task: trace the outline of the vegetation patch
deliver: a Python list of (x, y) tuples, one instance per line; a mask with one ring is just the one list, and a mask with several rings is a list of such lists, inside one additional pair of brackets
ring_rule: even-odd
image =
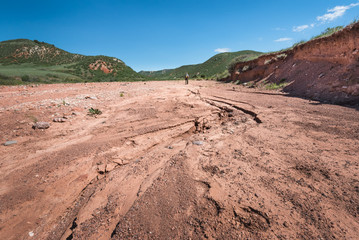
[(33, 41), (26, 39), (18, 39), (0, 42), (0, 84), (9, 85), (35, 83), (64, 83), (87, 82), (103, 82), (126, 81), (141, 81), (146, 78), (137, 73), (117, 58), (105, 56), (86, 56), (78, 54), (73, 54), (57, 48), (53, 45), (35, 40)]
[(280, 83), (272, 83), (265, 86), (266, 89), (269, 90), (276, 90), (281, 89), (288, 85), (288, 83), (282, 82)]
[(221, 53), (214, 56), (209, 59), (205, 62), (200, 64), (182, 66), (178, 68), (174, 69), (169, 69), (157, 71), (144, 71), (138, 72), (152, 80), (161, 80), (184, 79), (187, 72), (190, 76), (190, 79), (222, 79), (227, 77), (230, 75), (230, 71), (235, 68), (236, 63), (241, 62), (249, 61), (254, 59), (263, 54), (264, 53), (252, 51), (245, 50), (247, 51), (231, 52)]
[(311, 39), (315, 39), (323, 37), (326, 37), (331, 35), (343, 29), (345, 27), (343, 26), (339, 26), (331, 28), (330, 27), (328, 28), (318, 35), (311, 38)]
[(102, 113), (103, 112), (98, 109), (91, 108), (87, 111), (89, 111), (88, 115), (93, 116), (101, 115)]

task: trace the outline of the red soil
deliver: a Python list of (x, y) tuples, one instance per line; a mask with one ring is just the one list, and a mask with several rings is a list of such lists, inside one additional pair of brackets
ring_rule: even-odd
[[(359, 228), (359, 159), (359, 110), (291, 97), (281, 93), (248, 89), (231, 84), (221, 84), (213, 82), (190, 82), (189, 86), (181, 82), (139, 82), (135, 83), (103, 83), (0, 87), (0, 141), (16, 140), (17, 144), (0, 147), (0, 239), (249, 239), (356, 239)], [(42, 130), (30, 128), (35, 120), (51, 122), (50, 129)], [(97, 117), (86, 115), (90, 107), (101, 109), (103, 113)], [(67, 117), (64, 123), (50, 121), (57, 117)]]
[(359, 103), (359, 23), (356, 23), (328, 37), (313, 40), (287, 51), (265, 55), (255, 60), (237, 64), (231, 73), (231, 77), (225, 80), (233, 81), (261, 83), (266, 82), (278, 83), (282, 81), (290, 83), (284, 90), (294, 96), (298, 96), (332, 103), (355, 104)]

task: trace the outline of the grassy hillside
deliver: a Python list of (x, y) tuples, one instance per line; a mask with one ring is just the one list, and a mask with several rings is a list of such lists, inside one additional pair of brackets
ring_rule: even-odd
[(58, 48), (53, 45), (35, 40), (33, 41), (26, 39), (18, 39), (0, 42), (0, 84), (12, 85), (13, 84), (22, 84), (30, 82), (39, 83), (77, 82), (94, 81), (131, 81), (142, 80), (145, 78), (134, 71), (123, 62), (116, 58), (104, 56), (86, 56), (78, 54), (73, 54)]
[(216, 55), (212, 57), (205, 62), (201, 64), (189, 65), (182, 66), (178, 68), (174, 69), (170, 69), (157, 71), (144, 71), (138, 72), (141, 74), (151, 79), (183, 79), (187, 72), (191, 78), (200, 79), (217, 79), (225, 77), (229, 74), (228, 67), (234, 62), (246, 61), (251, 60), (261, 55), (263, 53), (259, 52), (251, 51), (247, 50), (247, 51), (232, 52), (222, 53)]

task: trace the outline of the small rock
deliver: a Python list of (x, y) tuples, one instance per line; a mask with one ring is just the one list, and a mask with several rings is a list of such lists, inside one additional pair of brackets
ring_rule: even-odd
[(116, 168), (117, 165), (118, 167), (118, 164), (114, 162), (110, 162), (112, 163), (108, 163), (106, 166), (106, 167), (105, 171), (108, 172), (109, 172)]
[(97, 100), (97, 97), (93, 96), (86, 96), (85, 99)]
[(102, 165), (98, 165), (97, 168), (97, 172), (100, 174), (105, 174), (106, 172), (106, 165), (104, 164), (100, 164)]
[(193, 141), (193, 144), (196, 145), (203, 145), (203, 142), (201, 141)]
[(35, 122), (37, 123), (33, 124), (32, 128), (35, 129), (48, 129), (50, 126), (51, 125), (47, 122)]
[(13, 144), (17, 144), (17, 141), (6, 141), (4, 144), (4, 146), (8, 146)]
[(55, 118), (54, 117), (53, 122), (64, 122), (67, 120), (64, 118)]
[(30, 237), (33, 237), (34, 235), (34, 233), (32, 231), (28, 233)]
[(130, 163), (130, 160), (128, 159), (123, 159), (119, 156), (113, 156), (112, 159), (113, 157), (113, 162), (117, 164), (118, 165), (123, 166), (121, 165), (126, 165)]
[(174, 148), (172, 146), (168, 146), (165, 148), (172, 149)]

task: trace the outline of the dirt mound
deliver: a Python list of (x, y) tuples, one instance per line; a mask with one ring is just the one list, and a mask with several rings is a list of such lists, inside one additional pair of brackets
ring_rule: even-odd
[(227, 80), (239, 83), (243, 83), (253, 81), (254, 84), (267, 83), (291, 83), (283, 89), (292, 95), (297, 96), (334, 103), (357, 104), (359, 100), (359, 23), (356, 23), (328, 37), (319, 38), (297, 46), (290, 50), (278, 53), (275, 53), (262, 56), (252, 61), (239, 63), (235, 65), (231, 72), (231, 76)]

